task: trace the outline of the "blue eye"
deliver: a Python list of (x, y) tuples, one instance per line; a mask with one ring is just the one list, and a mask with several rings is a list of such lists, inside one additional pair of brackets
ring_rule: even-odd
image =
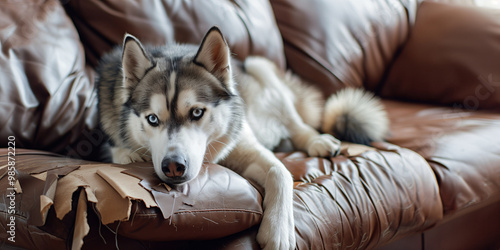
[(201, 119), (204, 114), (204, 111), (206, 110), (199, 108), (194, 108), (193, 110), (192, 108), (191, 115), (191, 120), (196, 121), (200, 119)]
[(156, 127), (159, 125), (159, 120), (157, 116), (153, 114), (149, 115), (146, 118), (148, 122), (151, 126)]

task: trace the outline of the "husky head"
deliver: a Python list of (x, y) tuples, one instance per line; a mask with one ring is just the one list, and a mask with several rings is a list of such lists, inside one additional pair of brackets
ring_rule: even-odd
[(130, 111), (127, 117), (129, 139), (138, 147), (144, 147), (150, 151), (155, 171), (160, 179), (171, 184), (180, 184), (191, 180), (199, 174), (203, 161), (216, 161), (223, 150), (217, 150), (217, 144), (226, 145), (227, 133), (235, 129), (234, 102), (238, 99), (231, 73), (229, 48), (219, 29), (214, 27), (205, 36), (200, 46), (174, 45), (167, 47), (145, 49), (138, 39), (128, 34), (124, 39), (122, 56), (123, 84), (121, 91), (121, 99), (124, 107), (128, 107)]

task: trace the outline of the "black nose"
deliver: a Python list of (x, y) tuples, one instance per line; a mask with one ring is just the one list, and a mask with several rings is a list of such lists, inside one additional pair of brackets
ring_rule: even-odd
[(162, 161), (162, 170), (165, 175), (170, 178), (182, 177), (186, 169), (186, 161), (180, 157), (176, 157), (170, 158), (165, 157)]

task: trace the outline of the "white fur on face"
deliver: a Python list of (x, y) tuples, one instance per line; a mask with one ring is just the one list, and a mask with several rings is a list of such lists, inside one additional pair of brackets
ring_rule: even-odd
[[(230, 111), (228, 107), (221, 105), (217, 109), (206, 103), (198, 102), (195, 90), (187, 90), (179, 91), (176, 114), (176, 118), (182, 117), (184, 118), (180, 127), (168, 132), (168, 127), (169, 119), (174, 119), (166, 106), (166, 95), (160, 94), (154, 94), (151, 99), (150, 104), (150, 109), (141, 115), (144, 129), (143, 138), (148, 141), (143, 145), (148, 145), (156, 174), (164, 181), (168, 182), (168, 179), (162, 170), (161, 164), (164, 158), (172, 158), (177, 155), (185, 158), (186, 162), (185, 179), (189, 181), (197, 176), (204, 160), (214, 160), (205, 158), (205, 154), (208, 144), (212, 141), (217, 139), (224, 134), (227, 129), (229, 121), (227, 119)], [(205, 109), (204, 115), (199, 121), (193, 121), (189, 119), (192, 108), (201, 108)], [(150, 114), (156, 114), (161, 122), (159, 127), (153, 127), (147, 123), (146, 116)], [(219, 152), (210, 152), (211, 155)]]
[(170, 103), (173, 99), (176, 91), (176, 83), (175, 85), (177, 75), (175, 71), (173, 73), (172, 71), (169, 79), (168, 94), (168, 100)]
[(144, 119), (146, 119), (145, 117), (150, 114), (154, 114), (158, 116), (158, 117), (161, 121), (165, 121), (169, 119), (170, 117), (170, 112), (167, 110), (166, 105), (167, 99), (166, 101), (166, 96), (163, 94), (153, 94), (151, 98), (150, 105), (151, 112), (145, 114)]
[[(128, 126), (129, 132), (128, 134), (131, 135), (132, 138), (136, 145), (143, 145), (147, 143), (143, 134), (141, 127), (141, 123), (143, 122), (143, 118), (142, 117), (138, 117), (135, 115), (131, 113), (129, 116), (129, 123), (130, 125)], [(141, 146), (137, 146), (138, 149)]]
[(166, 151), (165, 145), (168, 137), (167, 136), (167, 131), (165, 130), (159, 130), (154, 132), (155, 136), (149, 138), (151, 155), (155, 172), (162, 181), (166, 182), (169, 180), (168, 179), (164, 173), (163, 173), (161, 164), (165, 154), (164, 151)]
[(206, 145), (206, 135), (199, 129), (192, 126), (190, 127), (182, 127), (178, 132), (174, 133), (169, 136), (167, 130), (159, 130), (154, 137), (150, 139), (152, 159), (155, 171), (161, 180), (168, 182), (168, 179), (162, 170), (161, 163), (165, 157), (171, 158), (176, 155), (180, 155), (186, 159), (186, 168), (185, 175), (186, 181), (190, 181), (197, 176), (201, 168)]

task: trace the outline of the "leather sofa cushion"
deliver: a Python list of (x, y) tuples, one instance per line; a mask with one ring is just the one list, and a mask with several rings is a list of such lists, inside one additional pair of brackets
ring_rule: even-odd
[(445, 215), (449, 215), (477, 204), (486, 204), (491, 201), (500, 200), (500, 114), (476, 111), (471, 111), (428, 105), (394, 101), (385, 101), (391, 123), (391, 135), (388, 141), (416, 152), (426, 159), (435, 172), (440, 188), (440, 193), (443, 204)]
[(68, 13), (75, 23), (85, 48), (88, 61), (94, 67), (101, 55), (116, 45), (122, 43), (124, 35), (127, 32), (137, 37), (143, 42), (153, 44), (161, 44), (177, 42), (199, 44), (210, 27), (217, 25), (223, 33), (235, 57), (242, 59), (250, 55), (261, 55), (270, 59), (284, 69), (285, 64), (282, 41), (281, 37), (275, 22), (271, 7), (268, 1), (263, 0), (241, 1), (243, 0), (231, 1), (227, 0), (221, 1), (212, 0), (196, 1), (150, 1), (91, 0), (87, 1), (70, 1), (65, 5)]
[(35, 148), (58, 152), (64, 151), (66, 147), (79, 140), (82, 130), (87, 130), (96, 126), (96, 94), (93, 88), (94, 84), (87, 76), (83, 49), (80, 42), (78, 34), (59, 1), (26, 0), (28, 1), (6, 1), (1, 4), (0, 13), (0, 79), (0, 145), (7, 146), (7, 136), (16, 135), (16, 147)]
[(387, 77), (381, 91), (381, 95), (385, 97), (439, 104), (453, 105), (460, 108), (474, 109), (493, 109), (500, 110), (500, 76), (499, 72), (500, 58), (500, 10), (423, 1), (419, 8), (415, 24), (408, 41), (404, 46), (388, 72)]
[[(94, 194), (98, 201), (96, 206), (89, 202), (87, 219), (90, 226), (89, 237), (84, 238), (84, 248), (101, 248), (115, 245), (115, 239), (120, 239), (120, 244), (128, 242), (124, 248), (143, 245), (162, 247), (171, 246), (169, 241), (178, 241), (180, 246), (186, 246), (191, 240), (213, 239), (236, 233), (254, 225), (258, 225), (261, 215), (261, 196), (259, 190), (235, 173), (218, 165), (210, 165), (191, 183), (188, 192), (178, 194), (175, 199), (155, 199), (167, 207), (173, 206), (172, 218), (164, 219), (161, 209), (155, 207), (147, 208), (143, 201), (132, 201), (129, 220), (101, 226), (103, 213), (97, 216), (96, 212), (112, 209), (113, 216), (128, 207), (115, 210), (109, 207), (124, 199), (116, 194), (112, 200), (101, 199), (117, 192), (115, 188), (102, 188), (113, 181), (104, 181), (102, 173), (81, 178), (80, 172), (97, 166), (105, 172), (118, 167), (128, 169), (127, 173), (156, 186), (152, 166), (145, 164), (117, 165), (91, 162), (60, 157), (46, 152), (17, 150), (16, 166), (19, 173), (18, 179), (23, 192), (15, 196), (20, 205), (16, 211), (17, 235), (16, 246), (26, 248), (46, 248), (53, 244), (60, 246), (73, 240), (73, 226), (78, 215), (78, 194), (84, 190), (90, 202), (93, 198), (89, 193)], [(298, 249), (335, 248), (370, 248), (431, 227), (442, 218), (442, 207), (435, 177), (426, 161), (414, 152), (386, 143), (382, 143), (366, 151), (343, 150), (342, 155), (331, 159), (308, 157), (302, 152), (276, 154), (294, 176), (294, 215), (296, 223)], [(68, 199), (59, 200), (58, 192), (69, 192), (62, 186), (63, 182), (80, 182), (85, 179), (90, 183), (102, 183), (98, 185), (81, 185), (84, 189), (75, 189), (71, 205), (73, 209), (62, 218), (55, 208)], [(43, 221), (40, 212), (40, 195), (44, 194), (50, 198), (50, 187), (57, 182), (54, 206), (48, 210), (46, 222), (42, 227)], [(5, 195), (8, 185), (4, 167), (0, 172), (0, 195)], [(245, 239), (245, 245), (236, 248), (255, 246), (255, 230), (251, 229)], [(0, 151), (0, 166), (7, 165), (6, 148)], [(0, 216), (0, 224), (7, 224), (7, 216)], [(8, 214), (5, 206), (0, 208), (0, 214)], [(233, 241), (228, 245), (236, 247), (238, 241)], [(99, 206), (99, 202), (104, 202), (109, 205)], [(119, 232), (116, 237), (110, 230)]]
[(375, 88), (381, 80), (387, 66), (391, 61), (397, 49), (406, 41), (410, 24), (412, 24), (416, 8), (416, 0), (405, 1), (391, 0), (374, 1), (362, 0), (353, 1), (337, 0), (326, 1), (320, 0), (303, 1), (287, 0), (272, 0), (271, 2), (277, 22), (283, 38), (288, 66), (295, 72), (316, 85), (328, 96), (337, 90), (346, 86), (362, 87), (364, 85), (371, 89)]

